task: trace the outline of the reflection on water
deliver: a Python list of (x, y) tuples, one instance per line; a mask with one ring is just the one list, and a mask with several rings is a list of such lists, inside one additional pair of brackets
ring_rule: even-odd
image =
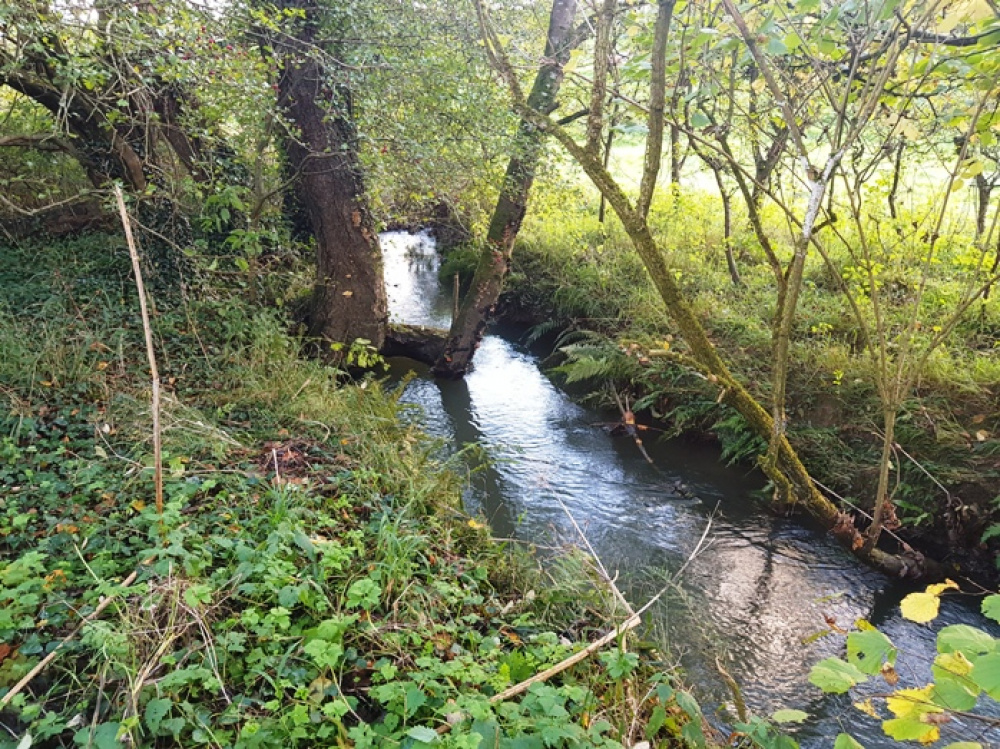
[[(804, 747), (829, 747), (836, 732), (848, 729), (868, 747), (896, 746), (884, 737), (878, 724), (851, 707), (847, 699), (824, 696), (806, 680), (811, 665), (829, 655), (841, 655), (842, 641), (834, 637), (811, 640), (830, 616), (845, 626), (876, 611), (891, 612), (876, 621), (901, 649), (901, 662), (921, 665), (901, 668), (901, 676), (913, 684), (925, 684), (934, 650), (933, 630), (903, 622), (895, 613), (902, 591), (888, 585), (885, 578), (861, 566), (826, 535), (789, 520), (767, 516), (750, 496), (762, 484), (758, 476), (720, 464), (717, 451), (676, 442), (646, 444), (656, 467), (648, 465), (628, 438), (614, 438), (596, 425), (615, 417), (576, 405), (540, 373), (535, 356), (500, 336), (486, 336), (475, 359), (475, 368), (465, 380), (435, 382), (424, 369), (407, 361), (394, 363), (401, 372), (414, 367), (421, 375), (408, 384), (403, 400), (421, 406), (424, 428), (456, 446), (479, 445), (490, 455), (490, 465), (474, 473), (467, 499), (469, 510), (487, 515), (497, 536), (542, 542), (573, 542), (577, 536), (559, 503), (569, 508), (606, 566), (616, 572), (634, 602), (640, 604), (688, 559), (712, 516), (708, 547), (689, 564), (680, 581), (680, 592), (663, 599), (647, 617), (657, 631), (666, 633), (672, 654), (681, 656), (695, 683), (706, 685), (708, 700), (728, 701), (713, 665), (718, 656), (741, 684), (749, 707), (764, 715), (783, 707), (803, 708), (816, 717), (796, 735)], [(435, 247), (429, 235), (392, 232), (382, 236), (391, 315), (402, 322), (447, 327), (453, 300), (439, 288)], [(988, 627), (971, 604), (954, 598), (945, 600), (941, 624), (961, 621)], [(974, 736), (979, 727), (955, 723), (941, 732), (948, 738)], [(688, 487), (681, 496), (676, 489), (679, 481)]]

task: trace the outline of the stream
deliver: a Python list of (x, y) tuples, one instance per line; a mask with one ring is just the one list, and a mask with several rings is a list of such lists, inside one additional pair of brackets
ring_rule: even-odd
[[(868, 619), (890, 637), (900, 652), (897, 668), (904, 686), (922, 686), (929, 681), (937, 628), (961, 622), (1000, 633), (978, 610), (979, 598), (945, 596), (940, 617), (930, 626), (909, 623), (899, 616), (899, 599), (911, 590), (863, 566), (825, 534), (796, 520), (770, 516), (752, 494), (763, 486), (757, 473), (723, 464), (716, 448), (648, 437), (644, 441), (655, 467), (642, 458), (629, 436), (615, 437), (600, 425), (618, 420), (618, 414), (578, 406), (540, 371), (538, 358), (502, 329), (494, 329), (476, 354), (474, 370), (462, 381), (435, 381), (425, 367), (404, 359), (391, 362), (396, 376), (414, 368), (418, 375), (407, 384), (402, 401), (419, 406), (419, 420), (426, 430), (457, 449), (478, 444), (490, 458), (488, 466), (474, 473), (466, 497), (467, 510), (487, 516), (495, 536), (537, 543), (582, 543), (563, 507), (572, 513), (598, 555), (635, 607), (640, 606), (686, 563), (675, 592), (663, 597), (643, 618), (651, 628), (648, 638), (667, 643), (667, 661), (682, 663), (711, 721), (722, 726), (733, 718), (714, 714), (711, 707), (731, 700), (714, 667), (717, 656), (741, 686), (748, 708), (765, 717), (781, 707), (808, 711), (810, 720), (788, 729), (804, 748), (831, 747), (835, 736), (846, 729), (868, 748), (901, 746), (884, 736), (879, 722), (860, 713), (846, 696), (826, 696), (807, 682), (811, 666), (827, 656), (843, 656), (843, 636), (816, 637), (830, 616), (846, 629), (858, 618)], [(453, 300), (437, 281), (438, 257), (431, 235), (389, 231), (381, 236), (392, 320), (448, 328)], [(942, 745), (964, 739), (1000, 745), (1000, 731), (983, 735), (983, 725), (961, 717), (942, 727)], [(700, 554), (689, 560), (711, 517), (711, 526)], [(1000, 714), (997, 704), (989, 700), (979, 711)], [(888, 691), (885, 684), (874, 683), (871, 692)]]

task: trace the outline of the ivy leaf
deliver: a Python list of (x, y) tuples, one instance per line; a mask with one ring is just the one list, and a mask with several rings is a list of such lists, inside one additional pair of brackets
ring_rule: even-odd
[(808, 719), (809, 714), (803, 711), (794, 709), (783, 709), (775, 712), (771, 715), (771, 720), (777, 723), (801, 723)]
[(838, 694), (845, 693), (852, 687), (867, 680), (867, 676), (855, 666), (840, 659), (831, 657), (819, 662), (812, 668), (809, 678), (810, 683), (818, 687), (825, 692)]
[(840, 733), (837, 737), (833, 746), (833, 749), (865, 749), (864, 746), (847, 733)]

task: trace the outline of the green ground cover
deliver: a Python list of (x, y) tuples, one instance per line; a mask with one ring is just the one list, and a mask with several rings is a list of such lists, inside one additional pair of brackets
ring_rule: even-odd
[(301, 342), (289, 336), (282, 316), (205, 284), (155, 292), (154, 328), (164, 386), (163, 421), (166, 502), (162, 517), (153, 506), (148, 375), (127, 254), (118, 238), (95, 234), (56, 245), (0, 246), (0, 697), (111, 595), (112, 603), (66, 643), (58, 657), (0, 710), (0, 746), (187, 746), (524, 747), (619, 746), (650, 738), (667, 744), (682, 733), (695, 745), (704, 744), (699, 709), (690, 695), (673, 687), (665, 665), (615, 646), (514, 698), (492, 703), (490, 697), (565, 658), (624, 618), (583, 559), (571, 556), (542, 573), (526, 555), (492, 542), (484, 525), (460, 511), (461, 484), (437, 445), (411, 425), (391, 391), (372, 379), (348, 384), (341, 373), (298, 357)]

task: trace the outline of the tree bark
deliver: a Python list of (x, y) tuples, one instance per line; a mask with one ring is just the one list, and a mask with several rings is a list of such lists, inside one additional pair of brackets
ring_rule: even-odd
[(304, 12), (304, 19), (293, 32), (274, 45), (283, 61), (279, 81), (278, 104), (296, 130), (287, 137), (286, 149), (289, 165), (296, 175), (295, 190), (304, 207), (315, 240), (317, 272), (308, 324), (309, 335), (325, 341), (348, 344), (362, 338), (378, 349), (384, 344), (388, 315), (380, 246), (367, 201), (358, 154), (358, 138), (353, 120), (351, 91), (344, 81), (332, 81), (331, 73), (317, 55), (320, 7), (314, 0), (287, 0), (280, 7)]
[[(509, 266), (515, 240), (525, 216), (528, 198), (543, 145), (544, 134), (532, 122), (521, 118), (499, 198), (490, 223), (484, 247), (471, 285), (452, 324), (446, 345), (434, 368), (435, 375), (453, 378), (462, 377), (468, 370), (500, 294)], [(556, 109), (556, 101), (563, 77), (563, 68), (573, 48), (580, 41), (573, 24), (578, 0), (553, 0), (543, 61), (537, 73), (528, 100), (532, 110), (548, 114)]]

